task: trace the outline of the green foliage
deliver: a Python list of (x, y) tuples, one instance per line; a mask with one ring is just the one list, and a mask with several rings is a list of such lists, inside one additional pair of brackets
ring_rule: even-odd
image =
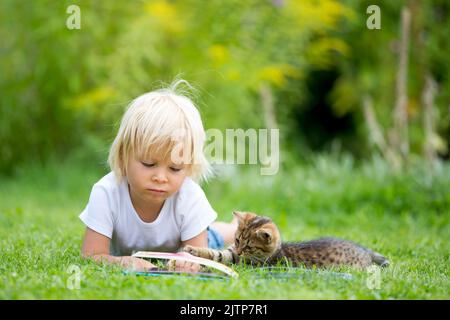
[[(408, 97), (407, 106), (412, 152), (416, 154), (421, 154), (423, 150), (424, 134), (423, 124), (424, 110), (422, 99), (427, 74), (431, 75), (438, 83), (438, 92), (434, 101), (437, 114), (436, 120), (437, 130), (441, 144), (438, 150), (443, 156), (447, 154), (450, 134), (449, 109), (449, 78), (450, 73), (448, 59), (445, 54), (449, 49), (448, 41), (443, 40), (450, 36), (450, 23), (449, 6), (447, 1), (436, 0), (427, 2), (419, 1), (384, 1), (378, 4), (381, 11), (381, 30), (369, 30), (365, 28), (365, 21), (368, 16), (360, 14), (348, 24), (341, 36), (346, 43), (351, 43), (351, 48), (349, 54), (338, 61), (337, 65), (340, 70), (340, 75), (330, 95), (330, 101), (337, 115), (352, 113), (362, 114), (363, 97), (370, 94), (374, 101), (374, 105), (379, 122), (386, 128), (392, 127), (393, 123), (392, 115), (396, 100), (396, 80), (399, 62), (401, 9), (407, 6), (411, 13), (411, 26), (408, 59), (407, 93)], [(360, 13), (365, 13), (367, 7), (374, 3), (370, 1), (360, 1), (348, 0), (344, 3)], [(366, 137), (368, 132), (361, 129), (360, 134)], [(364, 120), (360, 119), (359, 124), (364, 124)]]
[[(309, 60), (317, 65), (326, 60), (331, 48), (344, 52), (348, 49), (340, 39), (327, 37), (327, 32), (335, 27), (340, 19), (348, 15), (351, 10), (333, 0), (320, 1), (288, 2), (278, 5), (269, 1), (180, 1), (100, 2), (78, 1), (81, 12), (81, 30), (68, 30), (65, 25), (68, 15), (65, 10), (71, 1), (55, 2), (41, 0), (31, 3), (27, 1), (2, 1), (1, 17), (2, 29), (0, 90), (4, 93), (0, 106), (2, 116), (0, 121), (1, 154), (0, 171), (9, 172), (32, 155), (34, 160), (45, 160), (51, 154), (62, 155), (82, 147), (91, 152), (89, 141), (102, 139), (105, 145), (112, 139), (113, 129), (127, 104), (135, 97), (171, 81), (178, 73), (199, 88), (200, 104), (207, 127), (223, 128), (236, 127), (264, 127), (258, 94), (259, 86), (265, 82), (278, 89), (286, 86), (289, 80), (302, 77), (306, 72)], [(317, 43), (311, 40), (312, 34), (320, 34)]]
[[(82, 27), (87, 28), (91, 25), (90, 32), (78, 32), (67, 29), (65, 24), (67, 16), (66, 9), (72, 2), (39, 1), (35, 2), (23, 1), (1, 1), (0, 15), (2, 43), (0, 45), (0, 67), (2, 71), (0, 78), (0, 89), (3, 94), (0, 104), (0, 136), (1, 146), (0, 171), (10, 173), (23, 161), (44, 161), (53, 155), (67, 154), (88, 139), (90, 134), (98, 133), (97, 127), (108, 128), (108, 123), (92, 126), (93, 122), (101, 121), (95, 111), (84, 112), (83, 106), (88, 105), (93, 108), (104, 100), (104, 92), (91, 93), (89, 102), (77, 96), (86, 91), (92, 91), (93, 79), (102, 70), (94, 69), (91, 60), (99, 59), (106, 52), (112, 48), (106, 40), (111, 33), (110, 29), (113, 19), (116, 26), (120, 25), (120, 21), (126, 10), (119, 15), (117, 10), (121, 7), (109, 2), (102, 5), (102, 10), (96, 10), (93, 4), (90, 11), (95, 10), (95, 15), (86, 10), (83, 19)], [(97, 27), (97, 19), (106, 23)], [(110, 14), (117, 14), (117, 18), (109, 17)], [(102, 38), (102, 45), (97, 43)]]
[[(327, 131), (310, 134), (298, 124), (306, 122), (325, 127), (330, 126), (328, 117), (310, 119), (310, 111), (318, 108), (311, 96), (322, 95), (321, 91), (311, 92), (304, 83), (318, 70), (335, 70), (338, 74), (330, 88), (324, 88), (324, 103), (333, 107), (335, 120), (350, 114), (356, 126), (348, 126), (349, 134), (343, 144), (345, 148), (365, 154), (367, 138), (366, 126), (360, 109), (362, 95), (369, 94), (374, 97), (376, 110), (382, 124), (389, 125), (394, 99), (397, 56), (395, 49), (398, 38), (400, 8), (407, 3), (382, 1), (382, 30), (368, 30), (365, 26), (369, 1), (306, 0), (302, 1), (203, 1), (199, 0), (173, 1), (164, 0), (77, 2), (81, 10), (81, 30), (66, 29), (67, 8), (73, 1), (19, 1), (5, 0), (0, 3), (0, 69), (0, 89), (2, 96), (0, 103), (0, 172), (13, 172), (17, 166), (30, 159), (43, 162), (53, 155), (58, 157), (73, 153), (104, 153), (113, 137), (116, 125), (128, 103), (136, 96), (169, 83), (178, 75), (188, 80), (198, 89), (195, 100), (201, 109), (207, 128), (258, 128), (266, 126), (259, 91), (262, 85), (268, 85), (275, 97), (275, 112), (281, 131), (282, 142), (295, 153), (313, 144), (316, 139), (333, 141), (341, 138)], [(450, 121), (448, 109), (449, 93), (447, 53), (449, 31), (448, 3), (442, 0), (428, 2), (411, 1), (414, 16), (408, 83), (410, 98), (408, 104), (413, 136), (413, 151), (420, 154), (423, 140), (421, 98), (424, 74), (428, 69), (438, 82), (439, 91), (435, 101), (439, 111), (437, 127), (443, 143), (448, 143)]]

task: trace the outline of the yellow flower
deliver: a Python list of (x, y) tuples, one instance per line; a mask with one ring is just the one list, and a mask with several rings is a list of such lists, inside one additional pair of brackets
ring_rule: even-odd
[(222, 65), (228, 61), (229, 61), (229, 53), (228, 49), (224, 46), (219, 44), (215, 44), (208, 48), (208, 54), (209, 56), (212, 60), (215, 65)]
[(292, 17), (299, 27), (304, 28), (310, 28), (316, 31), (321, 31), (335, 27), (341, 18), (352, 19), (356, 17), (355, 13), (351, 8), (344, 5), (335, 0), (303, 0), (301, 1), (290, 1), (288, 5), (284, 9), (288, 15)]
[(265, 67), (260, 70), (259, 77), (260, 79), (268, 82), (276, 86), (281, 87), (285, 85), (287, 76), (292, 77), (299, 77), (300, 75), (297, 69), (292, 66), (288, 64), (280, 64), (278, 65), (273, 65)]
[(307, 56), (310, 62), (315, 65), (321, 67), (325, 67), (331, 65), (333, 62), (333, 53), (337, 53), (343, 56), (347, 56), (349, 53), (349, 48), (347, 44), (343, 41), (339, 39), (335, 38), (322, 38), (312, 43), (307, 52)]
[(106, 86), (101, 86), (103, 87), (98, 87), (91, 90), (76, 97), (72, 104), (73, 108), (78, 109), (90, 109), (94, 108), (101, 103), (106, 101), (114, 95), (114, 91), (112, 87)]
[(162, 27), (169, 32), (177, 33), (183, 30), (183, 24), (177, 10), (176, 6), (166, 1), (149, 1), (144, 7), (144, 11), (151, 16), (151, 19)]
[(239, 71), (240, 70), (235, 69), (231, 69), (226, 73), (226, 77), (227, 79), (232, 81), (236, 81), (241, 79), (241, 75)]
[(263, 80), (269, 81), (268, 82), (281, 87), (285, 82), (285, 77), (280, 67), (274, 66), (269, 66), (262, 69), (261, 68), (260, 77)]

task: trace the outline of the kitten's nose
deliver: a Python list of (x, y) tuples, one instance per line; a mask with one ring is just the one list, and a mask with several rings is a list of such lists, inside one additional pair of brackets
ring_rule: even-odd
[(242, 249), (241, 248), (237, 248), (236, 251), (237, 255), (240, 255), (242, 253)]

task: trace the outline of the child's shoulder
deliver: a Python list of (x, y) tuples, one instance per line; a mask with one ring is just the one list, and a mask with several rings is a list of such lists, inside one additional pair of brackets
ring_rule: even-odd
[(123, 183), (125, 181), (119, 182), (114, 173), (115, 172), (110, 172), (104, 176), (94, 184), (94, 187), (99, 187), (111, 192), (118, 191)]
[(178, 193), (178, 196), (183, 199), (190, 199), (204, 196), (205, 195), (203, 190), (199, 184), (189, 177), (186, 177)]

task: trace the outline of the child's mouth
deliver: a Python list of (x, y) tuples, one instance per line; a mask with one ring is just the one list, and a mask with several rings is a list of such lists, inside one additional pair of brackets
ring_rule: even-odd
[(165, 193), (167, 191), (156, 189), (146, 189), (154, 193), (161, 194)]

